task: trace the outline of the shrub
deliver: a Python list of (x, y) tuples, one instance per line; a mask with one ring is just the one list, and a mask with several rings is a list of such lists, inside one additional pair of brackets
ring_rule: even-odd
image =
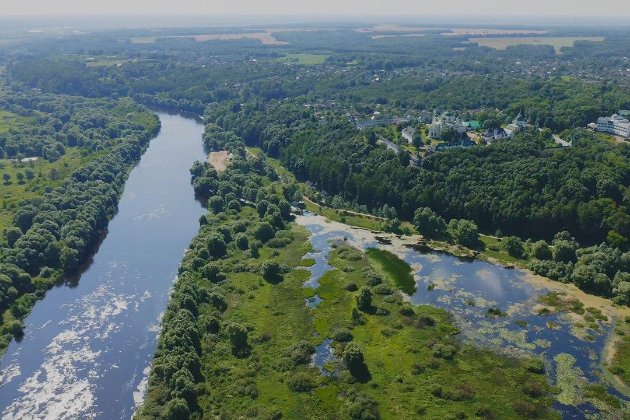
[(348, 291), (353, 292), (358, 290), (358, 287), (355, 282), (351, 282), (347, 284), (345, 288)]
[(248, 348), (248, 333), (247, 329), (243, 326), (237, 323), (231, 323), (227, 325), (226, 330), (234, 353), (241, 353)]
[(249, 246), (249, 242), (248, 238), (245, 234), (241, 233), (240, 233), (236, 236), (235, 240), (236, 246), (241, 250), (247, 250)]
[(362, 287), (359, 291), (359, 293), (356, 298), (357, 308), (362, 311), (369, 311), (372, 306), (372, 293), (370, 289), (366, 287)]
[(331, 337), (334, 341), (341, 342), (349, 342), (353, 340), (353, 336), (351, 332), (351, 331), (346, 328), (340, 328), (336, 329), (332, 332)]
[(350, 372), (363, 368), (365, 364), (364, 360), (363, 353), (359, 347), (355, 343), (351, 343), (346, 346), (343, 352), (343, 362)]
[(315, 348), (312, 344), (307, 341), (303, 340), (293, 346), (287, 351), (287, 355), (295, 365), (305, 364), (309, 363), (311, 359), (311, 355), (315, 352)]
[(440, 358), (448, 360), (452, 359), (456, 355), (457, 349), (453, 345), (447, 344), (438, 343), (434, 345), (433, 344), (432, 349), (434, 357)]
[(545, 373), (545, 366), (542, 360), (536, 359), (530, 359), (526, 364), (526, 369), (532, 373), (543, 374)]
[(548, 245), (545, 241), (541, 240), (533, 244), (531, 251), (533, 257), (540, 260), (549, 260), (552, 258), (552, 254), (551, 250)]
[(377, 294), (382, 295), (389, 295), (393, 293), (393, 289), (387, 285), (385, 284), (380, 284), (374, 288), (374, 292)]
[(274, 237), (275, 233), (274, 228), (270, 224), (266, 222), (262, 222), (255, 228), (254, 234), (255, 238), (263, 243), (265, 243)]
[(279, 280), (281, 272), (280, 266), (277, 262), (273, 261), (264, 261), (261, 267), (262, 274), (264, 279), (269, 282), (275, 282)]
[(314, 388), (316, 384), (312, 376), (308, 374), (303, 372), (299, 372), (290, 376), (287, 381), (287, 385), (289, 389), (295, 392), (307, 392)]

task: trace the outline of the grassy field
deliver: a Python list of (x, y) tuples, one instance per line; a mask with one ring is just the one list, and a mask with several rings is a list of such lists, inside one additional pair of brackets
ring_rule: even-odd
[(399, 258), (395, 255), (387, 251), (373, 248), (367, 250), (366, 254), (371, 263), (382, 273), (391, 280), (392, 283), (396, 285), (397, 288), (410, 295), (416, 291), (416, 284), (413, 276), (411, 267), (404, 261)]
[(291, 53), (283, 57), (277, 59), (277, 61), (284, 62), (292, 64), (305, 65), (317, 65), (324, 64), (329, 55), (317, 54), (307, 54), (297, 53), (295, 54)]
[(484, 37), (482, 38), (470, 38), (469, 42), (475, 43), (480, 46), (484, 46), (500, 50), (506, 50), (509, 46), (526, 45), (548, 45), (554, 47), (556, 54), (560, 54), (563, 47), (573, 47), (576, 41), (583, 41), (600, 42), (604, 41), (604, 37)]
[(628, 387), (630, 387), (630, 317), (623, 320), (618, 320), (617, 325), (613, 333), (617, 335), (617, 345), (615, 354), (609, 364), (609, 371), (614, 374)]
[[(60, 185), (65, 177), (91, 160), (100, 155), (99, 153), (86, 156), (79, 149), (67, 148), (66, 154), (54, 163), (41, 159), (31, 162), (18, 163), (5, 159), (0, 159), (0, 175), (8, 174), (11, 178), (8, 183), (0, 179), (0, 233), (12, 223), (13, 216), (18, 209), (20, 201), (43, 195), (47, 188), (53, 188)], [(18, 172), (24, 175), (23, 184), (18, 182)], [(28, 175), (29, 170), (32, 175), (32, 180)], [(56, 172), (57, 176), (50, 178)]]

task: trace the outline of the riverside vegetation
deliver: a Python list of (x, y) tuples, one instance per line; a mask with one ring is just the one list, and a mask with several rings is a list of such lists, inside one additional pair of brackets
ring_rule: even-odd
[[(235, 156), (226, 172), (219, 175), (206, 163), (193, 166), (193, 185), (209, 197), (209, 214), (201, 218), (201, 228), (184, 259), (164, 318), (161, 336), (151, 372), (147, 399), (137, 418), (201, 418), (206, 416), (261, 418), (388, 418), (492, 416), (499, 418), (537, 417), (556, 418), (549, 408), (552, 398), (542, 361), (514, 359), (471, 347), (457, 339), (458, 330), (446, 311), (427, 306), (411, 307), (396, 292), (400, 279), (409, 269), (393, 255), (365, 254), (340, 242), (328, 260), (333, 268), (322, 277), (316, 290), (303, 288), (309, 276), (303, 256), (310, 250), (307, 231), (291, 222), (288, 202), (294, 198), (294, 190), (278, 181), (277, 174), (263, 157), (246, 157), (242, 146), (231, 149)], [(320, 368), (311, 365), (311, 357), (324, 339), (330, 339), (335, 356)], [(303, 298), (316, 293), (325, 299), (314, 310), (305, 305)]]
[[(0, 103), (6, 110), (38, 123), (34, 128), (27, 124), (13, 126), (0, 135), (0, 155), (7, 158), (1, 161), (5, 177), (5, 184), (2, 214), (8, 220), (0, 246), (0, 353), (4, 350), (13, 337), (20, 338), (23, 333), (22, 322), (38, 299), (43, 298), (47, 290), (68, 276), (74, 275), (91, 254), (93, 248), (107, 227), (108, 221), (113, 216), (129, 170), (138, 161), (151, 139), (159, 131), (159, 119), (145, 108), (129, 100), (89, 100), (84, 98), (49, 95), (4, 95)], [(18, 173), (14, 180), (10, 173)]]

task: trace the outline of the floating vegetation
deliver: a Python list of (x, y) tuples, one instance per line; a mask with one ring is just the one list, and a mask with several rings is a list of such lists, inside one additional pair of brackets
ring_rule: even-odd
[(566, 353), (562, 353), (555, 356), (554, 360), (556, 363), (556, 385), (561, 391), (556, 398), (561, 404), (570, 405), (576, 405), (582, 398), (583, 388), (583, 384), (580, 378), (584, 375), (580, 368), (574, 366), (576, 359), (574, 356)]
[(522, 328), (526, 328), (528, 324), (527, 321), (523, 320), (515, 320), (515, 324)]
[(539, 348), (543, 348), (545, 349), (551, 347), (551, 341), (546, 339), (536, 339), (535, 341), (534, 339), (534, 344)]

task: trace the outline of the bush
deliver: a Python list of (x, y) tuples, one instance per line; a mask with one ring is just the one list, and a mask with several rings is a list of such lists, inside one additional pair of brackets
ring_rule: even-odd
[(336, 329), (332, 332), (331, 337), (334, 341), (341, 342), (349, 342), (353, 340), (353, 336), (351, 332), (351, 331), (346, 328), (340, 328)]
[(280, 266), (277, 262), (273, 261), (264, 261), (261, 267), (262, 275), (265, 280), (269, 282), (277, 282), (280, 278), (281, 270)]
[(285, 237), (277, 237), (268, 241), (267, 244), (270, 248), (282, 248), (288, 245), (292, 242), (292, 239)]
[(453, 345), (447, 344), (438, 343), (433, 345), (431, 349), (432, 349), (434, 357), (450, 360), (456, 355), (457, 349)]
[(311, 375), (303, 372), (299, 372), (299, 373), (291, 375), (287, 380), (287, 385), (289, 389), (295, 392), (308, 392), (316, 386), (315, 382)]
[(290, 358), (294, 365), (306, 364), (310, 363), (311, 359), (311, 355), (315, 352), (315, 348), (312, 344), (307, 341), (303, 340), (291, 347), (287, 352), (287, 356)]
[(360, 348), (355, 343), (351, 342), (345, 347), (342, 357), (343, 361), (345, 365), (352, 373), (364, 368), (364, 356)]
[(479, 241), (479, 234), (477, 225), (471, 221), (463, 219), (459, 220), (453, 218), (448, 225), (448, 232), (455, 243), (468, 247), (474, 247), (478, 245)]
[(355, 282), (351, 282), (347, 284), (345, 288), (348, 291), (353, 292), (358, 290), (358, 287)]
[(540, 374), (544, 374), (546, 369), (544, 364), (542, 360), (536, 359), (530, 359), (526, 364), (526, 369), (531, 372), (533, 373)]
[(164, 418), (170, 420), (178, 420), (185, 419), (190, 417), (190, 410), (187, 403), (184, 399), (180, 398), (176, 398), (169, 401), (166, 405), (164, 411)]
[(235, 241), (236, 245), (239, 249), (244, 251), (248, 249), (249, 245), (249, 240), (247, 236), (248, 235), (242, 234), (244, 233), (240, 233), (236, 236)]
[(393, 289), (387, 285), (385, 284), (380, 284), (374, 288), (374, 292), (377, 294), (382, 295), (389, 295), (393, 293)]

